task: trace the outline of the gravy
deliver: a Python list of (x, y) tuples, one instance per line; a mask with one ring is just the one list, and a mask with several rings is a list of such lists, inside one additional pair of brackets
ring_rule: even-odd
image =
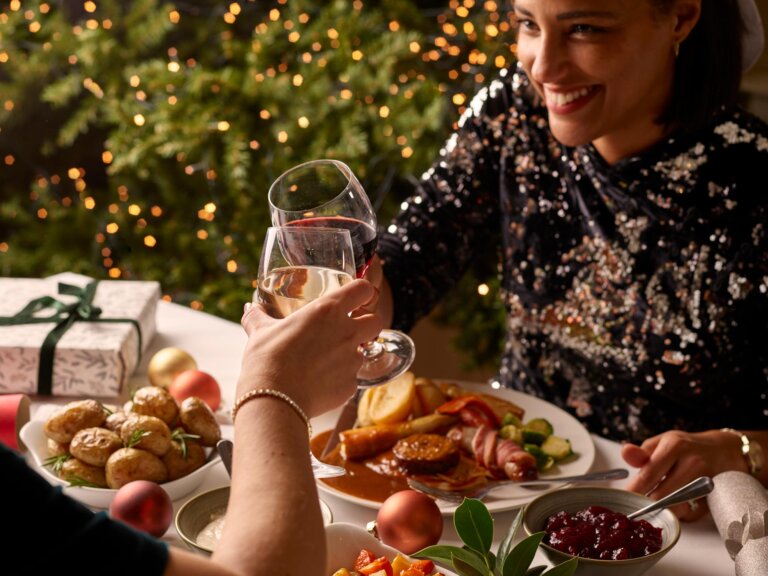
[[(338, 477), (321, 479), (322, 482), (337, 490), (359, 498), (380, 502), (384, 502), (388, 497), (396, 492), (408, 489), (405, 473), (396, 461), (391, 449), (384, 451), (371, 458), (358, 461), (346, 461), (341, 457), (338, 445), (328, 456), (323, 459), (325, 462), (343, 467), (347, 470), (347, 475)], [(328, 430), (321, 433), (312, 438), (310, 445), (311, 450), (318, 458), (324, 447), (332, 431)]]

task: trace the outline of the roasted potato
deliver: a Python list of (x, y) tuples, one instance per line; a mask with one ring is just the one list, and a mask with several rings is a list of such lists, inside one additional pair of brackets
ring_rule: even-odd
[(124, 445), (148, 451), (161, 458), (170, 448), (171, 442), (171, 434), (170, 430), (163, 420), (155, 417), (137, 414), (131, 414), (121, 428), (120, 435)]
[(155, 386), (145, 386), (135, 391), (132, 400), (133, 404), (131, 410), (133, 413), (156, 417), (162, 420), (170, 427), (176, 422), (179, 414), (179, 408), (175, 400), (166, 389)]
[(70, 453), (76, 458), (90, 465), (100, 467), (104, 467), (110, 455), (114, 452), (123, 447), (123, 443), (119, 435), (112, 431), (105, 428), (95, 427), (81, 429), (76, 433), (71, 442), (69, 448)]
[(158, 483), (164, 483), (168, 477), (167, 468), (161, 459), (148, 451), (135, 448), (121, 448), (111, 455), (106, 464), (106, 482), (109, 488), (117, 489), (134, 480), (146, 480)]
[(77, 432), (82, 429), (92, 427), (99, 427), (105, 422), (107, 415), (101, 404), (93, 399), (69, 402), (52, 415), (44, 424), (44, 432), (47, 437), (64, 444), (69, 443)]
[(205, 450), (199, 442), (193, 439), (184, 439), (183, 442), (174, 440), (171, 444), (171, 447), (162, 458), (163, 462), (168, 470), (168, 482), (187, 475), (200, 467), (205, 463), (206, 457)]
[(199, 435), (201, 444), (210, 447), (215, 446), (217, 442), (221, 439), (221, 430), (213, 412), (208, 405), (201, 399), (197, 397), (188, 397), (181, 403), (180, 412), (180, 418), (183, 428), (191, 434)]
[(75, 485), (90, 485), (95, 487), (106, 488), (107, 484), (104, 467), (90, 465), (76, 458), (71, 458), (63, 462), (59, 470), (59, 477)]

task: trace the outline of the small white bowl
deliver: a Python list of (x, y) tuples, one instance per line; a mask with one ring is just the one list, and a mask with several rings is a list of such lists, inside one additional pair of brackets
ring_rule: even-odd
[[(203, 492), (194, 496), (182, 505), (175, 517), (175, 527), (178, 534), (190, 549), (202, 555), (209, 555), (213, 552), (213, 548), (197, 541), (202, 530), (217, 516), (223, 515), (226, 511), (230, 494), (230, 486), (225, 486)], [(324, 501), (320, 500), (320, 504), (324, 525), (329, 526), (332, 522), (332, 513), (330, 508)]]
[[(605, 487), (572, 487), (544, 494), (531, 501), (524, 509), (523, 525), (528, 535), (545, 530), (545, 522), (548, 517), (561, 511), (573, 513), (593, 505), (602, 506), (618, 513), (627, 514), (651, 503), (651, 499), (639, 494), (624, 490)], [(640, 576), (665, 556), (676, 544), (680, 535), (680, 523), (671, 511), (665, 509), (641, 517), (654, 526), (662, 529), (662, 542), (660, 551), (641, 557), (623, 560), (606, 560), (579, 558), (579, 563), (575, 572), (575, 576)], [(549, 560), (554, 564), (559, 564), (574, 557), (541, 542), (540, 547)]]
[[(39, 473), (53, 484), (63, 486), (66, 494), (91, 507), (105, 509), (109, 507), (117, 491), (113, 489), (85, 487), (72, 487), (69, 482), (60, 478), (44, 465), (49, 456), (47, 449), (47, 438), (43, 431), (44, 422), (39, 420), (33, 420), (24, 425), (20, 432), (20, 437), (29, 450), (38, 468)], [(208, 460), (204, 465), (191, 473), (178, 479), (160, 485), (168, 494), (173, 502), (184, 497), (200, 486), (209, 470), (220, 461), (217, 451), (213, 451)]]

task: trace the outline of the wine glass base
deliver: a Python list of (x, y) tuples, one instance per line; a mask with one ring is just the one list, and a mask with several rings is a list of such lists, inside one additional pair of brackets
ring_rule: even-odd
[(365, 360), (357, 374), (358, 387), (368, 387), (380, 384), (396, 378), (410, 368), (415, 358), (415, 345), (412, 339), (402, 332), (387, 329), (382, 331), (373, 343), (364, 347), (363, 352)]

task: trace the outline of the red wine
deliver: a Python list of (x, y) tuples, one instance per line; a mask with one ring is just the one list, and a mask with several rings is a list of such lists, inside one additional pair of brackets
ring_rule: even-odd
[(355, 219), (339, 216), (333, 217), (317, 217), (291, 221), (286, 225), (295, 226), (336, 228), (349, 230), (353, 247), (357, 278), (362, 277), (367, 269), (374, 254), (377, 242), (377, 232), (373, 226)]

